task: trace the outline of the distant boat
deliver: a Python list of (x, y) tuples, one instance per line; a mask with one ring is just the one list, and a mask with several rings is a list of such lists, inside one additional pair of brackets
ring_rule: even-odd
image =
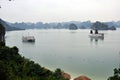
[(23, 36), (22, 39), (23, 42), (35, 42), (35, 40), (34, 36)]
[(94, 34), (92, 31), (91, 29), (89, 37), (92, 38), (104, 38), (104, 33), (98, 33), (98, 29), (97, 31), (96, 29)]
[(104, 38), (104, 34), (103, 33), (99, 33), (97, 34), (90, 34), (89, 37), (94, 38)]

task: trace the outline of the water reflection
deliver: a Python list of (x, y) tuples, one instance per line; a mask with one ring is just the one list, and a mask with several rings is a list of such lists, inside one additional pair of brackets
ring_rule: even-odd
[(22, 41), (23, 44), (30, 45), (35, 45), (35, 42), (24, 42)]
[(70, 30), (70, 33), (76, 33), (76, 30)]
[(96, 37), (90, 37), (90, 41), (93, 42), (95, 42), (97, 45), (98, 41), (103, 41), (104, 39), (104, 37), (100, 37), (94, 38)]

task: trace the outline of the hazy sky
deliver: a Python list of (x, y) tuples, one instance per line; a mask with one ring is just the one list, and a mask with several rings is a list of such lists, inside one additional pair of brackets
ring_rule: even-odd
[(120, 20), (120, 0), (18, 0), (10, 1), (10, 2), (6, 0), (0, 0), (0, 5), (3, 7), (0, 10), (0, 18), (1, 18), (7, 21), (12, 22), (23, 22), (21, 21), (28, 22), (36, 22), (40, 21), (47, 22), (58, 22), (75, 21), (85, 21), (89, 20), (94, 21), (109, 21), (116, 20), (114, 21)]

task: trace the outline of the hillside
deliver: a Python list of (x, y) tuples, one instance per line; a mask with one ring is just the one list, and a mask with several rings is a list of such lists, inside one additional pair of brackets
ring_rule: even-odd
[(6, 45), (2, 42), (0, 42), (0, 80), (67, 80), (69, 79), (65, 79), (62, 75), (62, 73), (60, 69), (56, 69), (55, 72), (53, 72), (44, 67), (42, 67), (38, 64), (33, 61), (30, 60), (26, 58), (21, 56), (18, 52), (19, 51), (17, 47), (12, 47), (12, 48), (5, 46)]
[(38, 23), (25, 22), (17, 23), (19, 22), (13, 23), (3, 21), (5, 20), (0, 19), (0, 23), (1, 23), (5, 26), (6, 30), (6, 31), (17, 30), (32, 29), (69, 29), (71, 24), (75, 24), (73, 25), (77, 27), (77, 29), (90, 29), (96, 27), (93, 25), (97, 22), (97, 25), (99, 26), (97, 26), (99, 30), (116, 30), (116, 28), (120, 28), (120, 21), (114, 22), (115, 21), (109, 22), (104, 22), (96, 21), (96, 22), (86, 21), (82, 22), (78, 21), (74, 21), (64, 22), (58, 23), (56, 22), (50, 23), (36, 22)]
[(3, 24), (6, 29), (6, 31), (10, 31), (17, 30), (24, 30), (19, 28), (13, 27), (12, 27), (5, 22), (4, 20), (0, 19), (0, 24), (1, 22), (2, 26)]
[[(95, 22), (87, 21), (82, 22), (78, 21), (70, 21), (68, 22), (54, 22), (50, 23), (36, 22), (38, 23), (25, 22), (17, 23), (19, 22), (13, 23), (9, 23), (9, 25), (17, 28), (24, 29), (35, 29), (33, 28), (40, 29), (69, 29), (69, 25), (71, 24), (75, 24), (75, 27), (76, 25), (78, 29), (90, 29), (93, 25)], [(111, 22), (100, 22), (99, 20), (99, 22), (108, 26), (108, 27), (105, 28), (101, 27), (100, 26), (100, 30), (111, 30), (115, 28), (120, 28), (120, 21), (114, 22), (115, 21)]]
[(92, 29), (96, 30), (94, 29), (101, 30), (116, 30), (116, 27), (112, 25), (110, 25), (110, 26), (104, 23), (102, 23), (98, 21), (95, 22), (95, 24), (94, 22), (91, 28)]

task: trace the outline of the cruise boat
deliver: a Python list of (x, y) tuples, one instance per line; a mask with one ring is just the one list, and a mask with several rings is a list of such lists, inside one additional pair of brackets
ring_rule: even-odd
[(89, 37), (94, 38), (104, 38), (104, 34), (103, 33), (99, 33), (97, 34), (90, 34)]
[(23, 36), (22, 39), (23, 42), (35, 42), (35, 40), (34, 36)]
[(104, 33), (98, 33), (98, 29), (97, 31), (96, 29), (94, 34), (92, 31), (91, 29), (89, 36), (91, 38), (104, 38)]

